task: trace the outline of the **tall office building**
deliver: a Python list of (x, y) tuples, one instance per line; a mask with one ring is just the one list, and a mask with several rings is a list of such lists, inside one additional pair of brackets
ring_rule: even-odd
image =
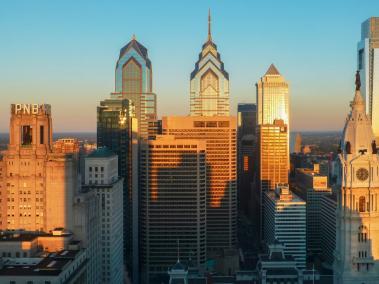
[(366, 104), (366, 112), (368, 115), (371, 122), (374, 135), (376, 139), (379, 137), (379, 17), (372, 17), (361, 24), (361, 39), (358, 43), (357, 50), (357, 55), (358, 59), (357, 62), (362, 81), (361, 92)]
[(118, 172), (118, 157), (105, 146), (94, 151), (85, 158), (84, 184), (82, 187), (82, 192), (92, 192), (96, 195), (98, 206), (97, 210), (98, 228), (98, 232), (100, 243), (96, 257), (99, 258), (100, 266), (99, 264), (101, 279), (95, 280), (104, 283), (122, 283), (124, 279), (123, 252), (123, 181)]
[(279, 72), (275, 66), (272, 63), (262, 78), (256, 84), (256, 91), (257, 99), (256, 97), (257, 107), (257, 125), (266, 124), (273, 124), (274, 120), (281, 119), (289, 127), (289, 89), (288, 84), (283, 76)]
[(130, 270), (134, 263), (133, 275), (138, 275), (138, 198), (139, 193), (138, 186), (138, 174), (139, 168), (138, 161), (138, 127), (135, 112), (134, 104), (128, 99), (107, 99), (100, 102), (100, 106), (97, 109), (97, 143), (98, 147), (107, 147), (118, 155), (118, 171), (120, 176), (124, 178), (123, 202), (124, 212), (124, 256), (127, 264)]
[(172, 116), (162, 118), (162, 124), (163, 134), (175, 136), (176, 139), (193, 139), (205, 141), (206, 145), (207, 181), (207, 246), (209, 251), (219, 251), (225, 249), (233, 248), (236, 244), (237, 209), (236, 164), (236, 124), (237, 122), (235, 117), (216, 117)]
[(246, 216), (251, 215), (252, 189), (252, 184), (254, 180), (255, 171), (256, 171), (254, 163), (257, 152), (256, 133), (256, 104), (238, 104), (237, 123), (237, 149), (238, 161), (237, 165), (238, 171), (238, 198), (239, 210), (243, 212)]
[(366, 114), (365, 103), (360, 93), (359, 74), (357, 74), (356, 87), (354, 99), (350, 104), (351, 110), (346, 121), (340, 146), (342, 151), (339, 155), (339, 159), (342, 176), (341, 184), (337, 194), (337, 234), (334, 267), (335, 283), (379, 283), (379, 211), (378, 207), (379, 185), (379, 163), (374, 135), (369, 118)]
[(195, 69), (192, 72), (190, 78), (190, 112), (191, 116), (229, 116), (229, 75), (224, 69), (224, 64), (221, 60), (220, 54), (218, 53), (216, 44), (212, 41), (211, 26), (211, 16), (209, 10), (208, 21), (208, 35), (207, 40), (204, 44), (198, 60), (195, 65)]
[(320, 232), (321, 240), (321, 259), (323, 263), (323, 266), (332, 269), (334, 260), (334, 253), (336, 246), (336, 211), (337, 207), (336, 194), (330, 195), (321, 195), (321, 205), (319, 211), (319, 216), (321, 227), (319, 228)]
[(149, 140), (147, 144), (142, 145), (141, 154), (141, 256), (141, 269), (143, 277), (143, 283), (162, 283), (156, 278), (160, 275), (167, 275), (167, 270), (178, 258), (178, 253), (180, 249), (180, 256), (195, 267), (204, 270), (206, 259), (206, 227), (207, 223), (206, 216), (206, 176), (207, 172), (206, 159), (206, 146), (204, 141), (192, 139), (176, 139), (172, 136), (157, 136), (156, 140)]
[(288, 126), (281, 120), (275, 120), (273, 124), (265, 124), (259, 125), (257, 130), (259, 147), (258, 162), (258, 171), (259, 187), (262, 191), (275, 189), (277, 183), (288, 183), (289, 164), (288, 159), (289, 155), (288, 150)]
[(321, 244), (323, 236), (320, 229), (323, 225), (320, 217), (320, 212), (322, 200), (322, 197), (332, 195), (332, 190), (328, 186), (328, 177), (318, 173), (318, 165), (317, 163), (313, 169), (301, 168), (297, 168), (294, 183), (292, 190), (307, 203), (306, 214), (307, 242), (307, 251), (312, 254), (319, 254), (323, 252), (322, 249)]
[(262, 222), (263, 216), (264, 200), (263, 195), (266, 190), (274, 190), (277, 183), (288, 183), (289, 165), (289, 91), (288, 84), (273, 64), (271, 64), (265, 74), (256, 84), (257, 118), (257, 127), (258, 155), (257, 160), (258, 172), (257, 185), (255, 189), (255, 212), (261, 217), (257, 219), (262, 237), (264, 223)]
[(50, 105), (26, 104), (11, 104), (11, 111), (10, 128), (8, 149), (4, 151), (0, 164), (0, 190), (1, 194), (0, 201), (0, 229), (5, 230), (16, 230), (21, 229), (29, 231), (43, 231), (47, 232), (59, 227), (71, 230), (73, 218), (72, 212), (73, 200), (77, 184), (77, 172), (75, 159), (72, 155), (64, 153), (54, 153), (52, 138), (52, 118)]
[(264, 221), (264, 238), (267, 244), (273, 244), (276, 240), (284, 244), (284, 253), (289, 256), (293, 256), (297, 264), (297, 267), (304, 270), (306, 266), (306, 202), (290, 191), (288, 185), (279, 184), (275, 191), (267, 191), (263, 194), (265, 199), (264, 206), (264, 212), (265, 216)]
[(301, 152), (302, 144), (302, 137), (300, 133), (297, 133), (294, 140), (293, 149), (289, 152), (293, 153), (297, 153), (297, 154)]
[(152, 65), (148, 55), (147, 49), (140, 43), (136, 39), (134, 35), (131, 41), (121, 49), (118, 61), (117, 62), (115, 72), (115, 92), (111, 94), (111, 98), (116, 99), (128, 99), (133, 102), (135, 109), (135, 115), (138, 120), (139, 138), (146, 139), (150, 136), (149, 132), (155, 132), (154, 123), (150, 124), (154, 129), (149, 129), (149, 122), (153, 122), (157, 120), (156, 95), (152, 91)]

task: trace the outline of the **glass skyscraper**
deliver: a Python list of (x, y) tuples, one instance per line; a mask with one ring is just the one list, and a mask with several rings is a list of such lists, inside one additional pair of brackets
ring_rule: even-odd
[[(101, 102), (97, 109), (97, 143), (98, 147), (102, 147), (106, 146), (118, 155), (118, 171), (120, 175), (124, 180), (123, 198), (124, 202), (123, 216), (124, 228), (124, 257), (130, 269), (131, 268), (133, 259), (138, 258), (138, 243), (133, 245), (133, 240), (137, 237), (136, 242), (138, 242), (138, 229), (137, 223), (138, 213), (138, 203), (132, 200), (138, 200), (138, 157), (138, 152), (137, 121), (135, 118), (135, 109), (133, 103), (127, 99), (107, 99)], [(132, 247), (137, 248), (134, 253)], [(133, 253), (137, 254), (134, 257)], [(137, 229), (131, 230), (136, 227)]]
[(115, 74), (115, 92), (111, 94), (112, 98), (127, 99), (131, 100), (135, 107), (135, 113), (138, 120), (138, 126), (140, 138), (145, 139), (149, 138), (149, 132), (155, 132), (155, 130), (149, 128), (149, 124), (153, 126), (157, 124), (148, 122), (156, 121), (157, 117), (156, 110), (156, 96), (152, 91), (152, 67), (150, 59), (148, 57), (148, 53), (146, 48), (136, 40), (135, 36), (133, 36), (132, 40), (125, 46), (121, 49), (119, 58), (116, 65)]
[(361, 30), (361, 40), (358, 44), (358, 58), (357, 62), (361, 80), (361, 91), (366, 103), (366, 111), (369, 116), (376, 139), (379, 137), (379, 17), (372, 17), (362, 23)]
[(211, 17), (209, 12), (208, 21), (208, 36), (207, 40), (203, 46), (198, 60), (195, 65), (195, 68), (191, 74), (190, 87), (190, 112), (191, 116), (229, 116), (229, 74), (224, 69), (224, 64), (221, 60), (220, 54), (218, 53), (216, 44), (213, 42), (211, 32)]

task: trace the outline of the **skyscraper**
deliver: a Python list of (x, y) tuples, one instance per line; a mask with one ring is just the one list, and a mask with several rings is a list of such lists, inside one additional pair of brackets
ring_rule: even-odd
[(208, 35), (207, 40), (204, 44), (198, 60), (195, 65), (195, 68), (191, 74), (190, 79), (190, 116), (229, 116), (229, 74), (224, 69), (224, 64), (221, 60), (220, 54), (218, 53), (216, 44), (212, 41), (211, 26), (211, 16), (209, 10), (208, 21)]
[(255, 159), (257, 152), (256, 129), (256, 104), (238, 104), (237, 122), (238, 126), (237, 133), (238, 175), (238, 198), (239, 210), (243, 212), (246, 216), (251, 213), (252, 191), (252, 181), (253, 183), (256, 169), (254, 165)]
[(258, 163), (259, 167), (258, 172), (259, 187), (262, 191), (275, 189), (277, 183), (288, 183), (289, 164), (288, 159), (289, 155), (288, 150), (288, 126), (281, 120), (276, 120), (271, 124), (263, 124), (258, 126), (258, 140), (259, 146)]
[(72, 207), (77, 184), (77, 171), (75, 158), (71, 154), (53, 152), (51, 105), (25, 104), (11, 104), (11, 111), (9, 144), (0, 161), (0, 189), (1, 193), (0, 204), (0, 229), (5, 230), (50, 231), (59, 227), (71, 230), (73, 221)]
[(192, 139), (205, 141), (206, 145), (207, 181), (207, 246), (209, 251), (221, 251), (225, 249), (233, 248), (236, 244), (237, 210), (237, 194), (236, 177), (237, 173), (236, 164), (236, 118), (227, 116), (210, 117), (180, 116), (162, 117), (162, 124), (163, 134), (175, 136), (176, 139)]
[(107, 99), (100, 102), (100, 106), (97, 109), (97, 141), (98, 147), (107, 147), (118, 155), (118, 172), (120, 176), (124, 178), (123, 202), (124, 210), (124, 257), (129, 268), (131, 268), (133, 262), (136, 266), (134, 270), (138, 271), (138, 196), (139, 192), (138, 187), (138, 130), (137, 121), (135, 117), (135, 109), (133, 103), (128, 99), (123, 99)]
[[(157, 120), (156, 105), (156, 95), (152, 91), (152, 67), (147, 50), (142, 44), (137, 41), (134, 35), (131, 41), (121, 49), (118, 61), (117, 62), (115, 72), (115, 92), (111, 94), (111, 98), (128, 99), (132, 101), (135, 107), (135, 114), (138, 121), (139, 137), (146, 140), (149, 136), (149, 122)], [(150, 130), (154, 132), (154, 128)]]
[(195, 268), (205, 269), (206, 253), (206, 194), (206, 174), (207, 170), (206, 163), (206, 146), (204, 141), (192, 139), (176, 139), (172, 136), (157, 136), (156, 140), (150, 140), (142, 146), (141, 154), (141, 269), (144, 283), (161, 283), (155, 278), (159, 275), (167, 275), (167, 270), (178, 258), (178, 250), (182, 258), (191, 263)]
[(100, 271), (101, 279), (95, 279), (103, 283), (122, 283), (124, 278), (123, 251), (123, 182), (118, 173), (118, 157), (105, 146), (94, 151), (85, 158), (84, 185), (81, 187), (83, 192), (93, 191), (97, 197), (98, 207), (98, 235), (101, 240), (96, 257), (100, 258)]
[(286, 125), (289, 126), (289, 89), (288, 84), (283, 76), (279, 72), (275, 66), (271, 64), (264, 76), (260, 79), (256, 85), (256, 90), (257, 98), (256, 96), (257, 106), (257, 125), (266, 124), (273, 124), (274, 120), (279, 119), (283, 120)]
[(306, 265), (306, 202), (292, 193), (289, 189), (288, 185), (279, 184), (275, 191), (267, 191), (263, 194), (265, 199), (264, 206), (264, 212), (265, 216), (264, 221), (264, 238), (267, 244), (272, 244), (277, 240), (284, 244), (284, 254), (295, 257), (298, 268), (305, 269)]
[(360, 93), (359, 74), (357, 74), (357, 82), (354, 100), (350, 103), (351, 109), (346, 121), (341, 142), (341, 152), (338, 157), (343, 178), (340, 182), (340, 189), (337, 193), (337, 224), (336, 228), (337, 234), (334, 267), (335, 283), (339, 284), (360, 283), (379, 283), (379, 211), (378, 207), (379, 185), (379, 163), (374, 135), (369, 118), (366, 114), (365, 103)]
[(257, 185), (255, 189), (255, 199), (256, 203), (255, 210), (260, 216), (258, 225), (261, 229), (261, 236), (262, 238), (263, 214), (264, 192), (268, 190), (275, 190), (277, 183), (288, 184), (289, 164), (289, 96), (288, 84), (273, 64), (271, 64), (264, 76), (260, 79), (256, 85), (257, 119), (258, 159), (258, 172)]
[(361, 39), (358, 43), (357, 50), (357, 55), (358, 59), (357, 61), (362, 81), (361, 92), (366, 104), (366, 112), (369, 116), (374, 134), (376, 140), (379, 136), (379, 17), (371, 17), (361, 24)]

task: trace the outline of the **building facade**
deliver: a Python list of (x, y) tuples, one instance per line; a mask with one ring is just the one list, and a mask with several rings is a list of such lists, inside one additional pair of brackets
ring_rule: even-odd
[(143, 45), (136, 40), (135, 36), (133, 36), (132, 40), (120, 50), (119, 58), (116, 65), (115, 74), (115, 92), (111, 94), (111, 98), (116, 99), (127, 99), (133, 102), (135, 109), (135, 116), (138, 121), (139, 137), (142, 139), (148, 139), (150, 131), (154, 132), (154, 128), (149, 130), (149, 122), (157, 120), (156, 94), (152, 92), (152, 65), (150, 60), (148, 57), (148, 51)]
[(50, 105), (26, 104), (11, 104), (11, 111), (10, 128), (8, 149), (4, 151), (0, 164), (0, 190), (1, 194), (0, 203), (0, 229), (5, 230), (16, 230), (21, 229), (29, 231), (43, 231), (48, 232), (56, 228), (61, 227), (68, 229), (72, 228), (73, 215), (72, 214), (73, 200), (78, 180), (77, 174), (76, 161), (73, 155), (62, 153), (54, 153), (52, 137), (52, 118)]
[(256, 91), (257, 113), (257, 125), (266, 124), (273, 124), (274, 120), (282, 119), (289, 127), (289, 88), (288, 84), (283, 76), (279, 72), (275, 66), (272, 63), (265, 74), (256, 84)]
[[(296, 171), (295, 182), (292, 189), (299, 197), (306, 201), (306, 222), (307, 252), (311, 254), (319, 254), (323, 252), (321, 244), (323, 236), (320, 229), (323, 225), (320, 217), (320, 213), (322, 204), (322, 197), (332, 195), (332, 189), (328, 187), (328, 177), (320, 174), (318, 170), (303, 168), (297, 168)], [(318, 168), (318, 165), (314, 168)]]
[(118, 156), (105, 147), (96, 150), (85, 158), (84, 184), (82, 187), (82, 193), (92, 192), (96, 196), (98, 205), (97, 220), (98, 218), (98, 233), (100, 240), (96, 258), (100, 258), (100, 271), (101, 283), (122, 283), (124, 279), (123, 244), (123, 179), (119, 177), (118, 170)]
[(237, 123), (237, 149), (238, 161), (237, 165), (238, 171), (238, 200), (239, 208), (246, 216), (251, 215), (252, 189), (256, 170), (255, 165), (255, 158), (257, 153), (256, 132), (256, 104), (238, 104)]
[(379, 211), (378, 206), (379, 184), (379, 163), (374, 135), (368, 114), (366, 116), (365, 102), (359, 91), (359, 80), (357, 80), (355, 95), (350, 105), (351, 109), (346, 121), (341, 142), (341, 152), (338, 156), (342, 172), (339, 189), (337, 193), (337, 234), (334, 267), (335, 283), (363, 283), (370, 284), (379, 282)]
[(336, 197), (333, 193), (333, 195), (321, 195), (321, 207), (319, 213), (319, 217), (321, 225), (320, 227), (321, 243), (321, 259), (324, 266), (330, 269), (333, 267), (334, 256), (334, 252), (336, 247), (336, 216), (337, 202)]
[(198, 60), (195, 65), (195, 69), (192, 72), (190, 78), (190, 112), (191, 116), (229, 116), (229, 76), (224, 68), (224, 64), (221, 60), (220, 54), (218, 53), (216, 44), (213, 42), (211, 32), (211, 17), (209, 11), (208, 20), (208, 35), (207, 40), (204, 44)]
[(366, 104), (366, 112), (368, 115), (371, 122), (374, 135), (376, 139), (379, 137), (379, 17), (371, 17), (361, 24), (361, 39), (358, 43), (357, 50), (357, 58), (358, 70), (360, 71), (361, 81), (361, 94), (362, 94)]
[(208, 250), (220, 250), (233, 248), (236, 244), (237, 218), (237, 195), (236, 134), (236, 124), (237, 122), (235, 117), (205, 117), (183, 116), (162, 117), (162, 124), (163, 134), (175, 136), (176, 139), (193, 139), (205, 141), (206, 145), (207, 181), (207, 246)]
[(206, 176), (207, 172), (206, 161), (206, 146), (204, 141), (189, 139), (176, 139), (172, 136), (157, 136), (156, 140), (150, 140), (141, 147), (141, 163), (142, 167), (141, 180), (141, 267), (142, 283), (158, 283), (156, 277), (167, 274), (167, 270), (178, 258), (179, 249), (181, 257), (189, 261), (200, 270), (205, 268), (207, 244), (206, 239), (206, 199), (207, 191)]
[(289, 164), (288, 141), (288, 126), (281, 120), (275, 120), (273, 124), (264, 124), (258, 126), (258, 135), (259, 147), (258, 164), (259, 168), (258, 171), (259, 187), (261, 191), (274, 190), (277, 183), (288, 183)]
[(133, 103), (128, 99), (107, 99), (100, 102), (100, 106), (97, 109), (97, 147), (106, 147), (118, 155), (118, 173), (124, 180), (123, 200), (124, 212), (124, 255), (127, 265), (131, 271), (134, 262), (133, 274), (138, 275), (138, 198), (139, 193), (138, 186), (138, 177), (139, 166), (138, 151), (139, 147), (138, 144), (139, 136), (137, 119), (135, 117), (135, 108)]
[(290, 191), (288, 185), (278, 185), (275, 191), (266, 191), (264, 194), (264, 239), (267, 244), (272, 244), (277, 240), (283, 244), (285, 255), (293, 256), (299, 269), (305, 269), (306, 265), (306, 202)]

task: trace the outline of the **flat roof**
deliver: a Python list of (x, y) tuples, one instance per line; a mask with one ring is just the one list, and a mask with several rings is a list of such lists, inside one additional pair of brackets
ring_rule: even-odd
[(74, 260), (81, 251), (77, 250), (63, 250), (56, 253), (50, 253), (47, 257), (41, 258), (33, 258), (34, 262), (26, 261), (23, 262), (23, 258), (3, 258), (4, 262), (4, 265), (2, 269), (0, 269), (0, 276), (8, 276), (6, 275), (15, 276), (57, 276), (63, 271), (65, 266)]

